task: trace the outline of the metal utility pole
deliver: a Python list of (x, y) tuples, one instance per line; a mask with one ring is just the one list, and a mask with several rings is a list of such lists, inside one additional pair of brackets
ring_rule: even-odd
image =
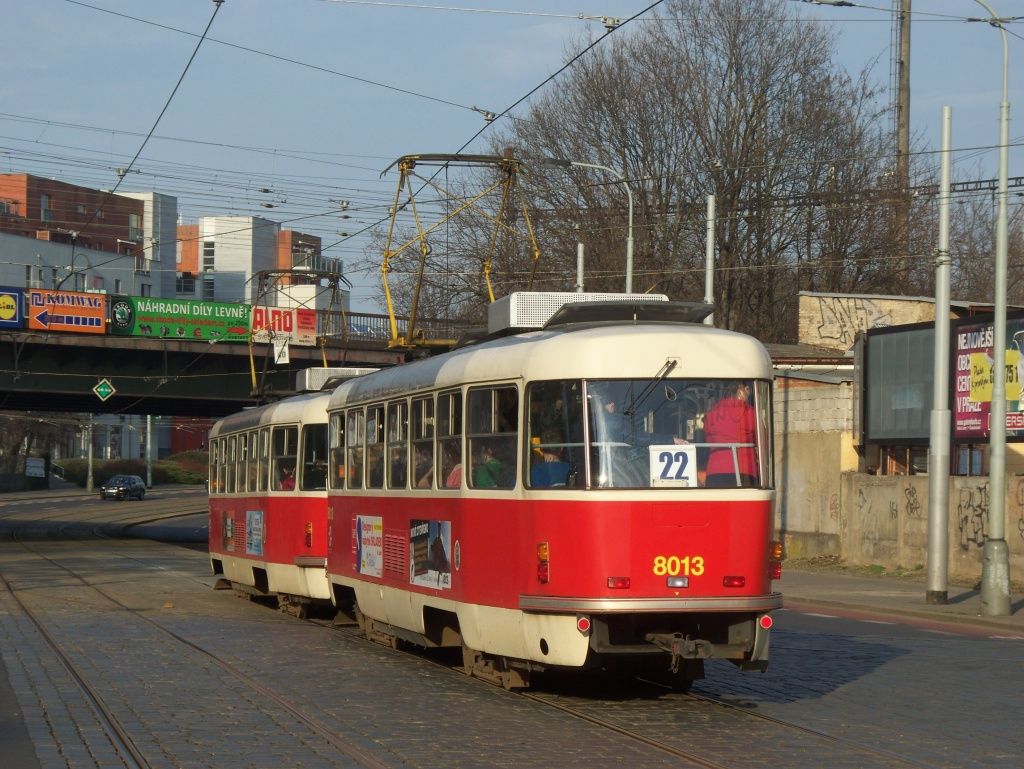
[(987, 538), (984, 545), (981, 589), (982, 613), (992, 616), (1010, 615), (1009, 564), (1008, 548), (1005, 537), (1006, 378), (1005, 374), (1006, 340), (1008, 219), (1007, 214), (1009, 119), (1008, 83), (1009, 55), (1007, 36), (1003, 21), (984, 0), (974, 0), (991, 15), (985, 21), (1000, 30), (1003, 49), (1003, 76), (1000, 109), (1000, 134), (998, 188), (997, 194), (998, 206), (994, 268), (993, 388), (990, 415), (989, 472), (991, 491)]
[(146, 414), (146, 448), (145, 452), (146, 460), (146, 473), (147, 471), (146, 482), (147, 488), (152, 488), (152, 444), (153, 440), (152, 415)]
[[(704, 302), (713, 306), (714, 302), (713, 284), (714, 280), (714, 260), (716, 213), (716, 195), (708, 195), (707, 199), (705, 277), (705, 283)], [(702, 321), (706, 325), (713, 325), (714, 320), (712, 312)]]
[(898, 0), (899, 6), (895, 22), (897, 26), (897, 45), (893, 47), (898, 57), (894, 63), (897, 92), (895, 110), (897, 203), (896, 210), (895, 244), (902, 261), (900, 272), (906, 276), (910, 269), (908, 240), (909, 236), (910, 204), (910, 64), (911, 0)]
[(948, 499), (950, 462), (950, 418), (948, 384), (950, 333), (950, 272), (949, 235), (951, 168), (951, 107), (945, 106), (942, 111), (941, 138), (941, 167), (939, 205), (939, 238), (936, 252), (933, 390), (933, 405), (931, 413), (928, 467), (929, 483), (927, 578), (926, 604), (948, 604), (948, 557), (949, 523)]

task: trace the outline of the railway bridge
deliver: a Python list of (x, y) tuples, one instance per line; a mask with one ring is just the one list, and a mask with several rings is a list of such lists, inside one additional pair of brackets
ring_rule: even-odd
[(320, 347), (289, 346), (289, 363), (275, 364), (271, 343), (252, 344), (107, 336), (22, 330), (0, 332), (0, 349), (5, 349), (0, 370), (0, 411), (53, 411), (169, 415), (219, 418), (243, 408), (295, 394), (297, 374), (306, 368), (346, 366), (383, 367), (405, 362), (408, 352), (388, 347), (391, 332), (387, 315), (348, 313), (344, 332), (326, 337)]

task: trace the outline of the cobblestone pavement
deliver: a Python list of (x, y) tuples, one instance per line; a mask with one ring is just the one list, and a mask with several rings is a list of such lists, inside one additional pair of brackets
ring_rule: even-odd
[[(541, 682), (540, 695), (587, 715), (591, 722), (452, 672), (416, 655), (390, 650), (213, 590), (205, 554), (149, 541), (0, 543), (0, 572), (156, 767), (220, 768), (358, 767), (360, 754), (371, 753), (384, 765), (414, 767), (652, 767), (697, 765), (605, 728), (610, 724), (728, 767), (1019, 767), (1024, 753), (1018, 704), (1024, 681), (1021, 640), (936, 632), (932, 629), (786, 611), (778, 612), (769, 672), (744, 675), (726, 663), (712, 663), (691, 696), (654, 689), (553, 677)], [(17, 706), (40, 767), (122, 767), (100, 716), (11, 594), (0, 590), (0, 648)], [(351, 753), (326, 742), (311, 721), (349, 740)]]
[[(1008, 617), (982, 617), (977, 590), (951, 587), (948, 605), (925, 605), (923, 584), (785, 569), (781, 586), (788, 608), (775, 614), (771, 664), (766, 674), (742, 674), (727, 663), (708, 663), (708, 676), (688, 696), (649, 687), (548, 676), (538, 681), (540, 698), (576, 710), (577, 716), (452, 672), (420, 656), (393, 651), (213, 590), (206, 553), (140, 540), (54, 541), (44, 536), (41, 542), (0, 542), (0, 575), (15, 589), (18, 600), (0, 583), (0, 765), (4, 769), (127, 766), (108, 736), (104, 716), (79, 686), (19, 604), (30, 609), (154, 766), (198, 768), (350, 767), (370, 753), (385, 767), (652, 767), (697, 765), (611, 730), (615, 727), (734, 769), (765, 767), (994, 767), (1019, 768), (1024, 750), (1019, 705), (1023, 682), (1024, 604), (1016, 600)], [(140, 528), (138, 511), (125, 504), (51, 498), (0, 500), (0, 523), (28, 518), (69, 531), (68, 523), (169, 532), (159, 519), (177, 515), (173, 503)], [(180, 540), (205, 540), (200, 521), (177, 528)], [(340, 746), (326, 742), (323, 731), (340, 734)]]

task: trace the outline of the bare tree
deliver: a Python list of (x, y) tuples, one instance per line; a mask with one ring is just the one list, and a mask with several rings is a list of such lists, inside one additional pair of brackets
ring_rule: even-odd
[[(529, 120), (517, 122), (498, 142), (517, 145), (524, 156), (551, 156), (606, 165), (623, 171), (636, 197), (635, 291), (664, 291), (674, 298), (699, 299), (703, 296), (705, 196), (716, 195), (718, 216), (715, 285), (716, 323), (775, 340), (792, 338), (795, 294), (799, 289), (879, 291), (898, 287), (886, 258), (890, 228), (884, 193), (888, 144), (884, 116), (866, 72), (851, 80), (833, 61), (834, 39), (818, 25), (793, 18), (793, 6), (776, 0), (674, 0), (659, 18), (580, 61), (561, 85), (534, 104)], [(550, 213), (555, 243), (547, 258), (553, 280), (571, 274), (577, 232), (588, 246), (588, 289), (622, 290), (626, 197), (621, 184), (576, 167), (569, 175), (538, 174), (534, 186), (538, 206)]]

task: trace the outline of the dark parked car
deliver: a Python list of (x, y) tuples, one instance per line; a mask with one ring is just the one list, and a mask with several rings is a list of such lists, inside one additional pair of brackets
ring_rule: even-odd
[(101, 499), (114, 498), (121, 500), (136, 497), (140, 500), (144, 498), (146, 491), (146, 486), (141, 477), (134, 475), (115, 475), (99, 488)]

